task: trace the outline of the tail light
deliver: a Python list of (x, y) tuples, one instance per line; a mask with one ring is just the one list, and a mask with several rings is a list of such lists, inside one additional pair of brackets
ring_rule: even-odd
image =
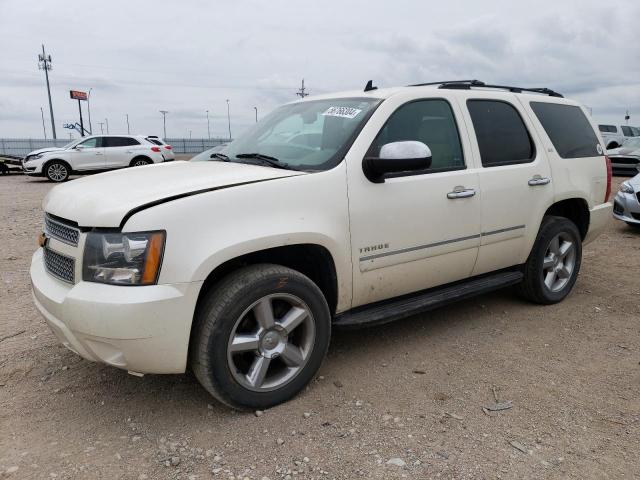
[(155, 146), (153, 146), (152, 148), (151, 146), (151, 151), (156, 152), (161, 152), (161, 149), (159, 147)]
[(611, 193), (612, 173), (612, 169), (611, 162), (608, 156), (605, 156), (606, 165), (607, 173), (607, 185), (606, 192), (604, 200), (605, 204), (607, 202)]
[(167, 150), (172, 150), (172, 146), (170, 145), (166, 145), (163, 147)]

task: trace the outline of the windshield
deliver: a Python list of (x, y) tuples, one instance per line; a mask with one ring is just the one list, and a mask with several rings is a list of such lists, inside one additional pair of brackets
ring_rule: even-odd
[(640, 137), (637, 137), (633, 138), (629, 138), (624, 141), (622, 145), (623, 147), (627, 148), (640, 149)]
[(248, 161), (261, 160), (256, 156), (269, 157), (291, 169), (302, 170), (326, 170), (332, 168), (339, 163), (367, 118), (381, 100), (366, 98), (340, 98), (334, 99), (299, 102), (282, 106), (271, 113), (225, 148), (224, 153), (232, 161)]

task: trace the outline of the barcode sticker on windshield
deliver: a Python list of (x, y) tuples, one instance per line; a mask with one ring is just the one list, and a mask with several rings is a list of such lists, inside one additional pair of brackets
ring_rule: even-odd
[(362, 110), (360, 109), (349, 107), (342, 107), (332, 106), (325, 111), (322, 115), (325, 116), (330, 116), (346, 118), (351, 119), (355, 118)]

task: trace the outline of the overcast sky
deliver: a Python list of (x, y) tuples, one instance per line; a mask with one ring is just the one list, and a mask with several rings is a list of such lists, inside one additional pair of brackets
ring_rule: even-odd
[(51, 136), (44, 72), (38, 70), (37, 57), (43, 43), (54, 60), (50, 78), (58, 138), (68, 138), (69, 132), (61, 124), (78, 121), (77, 103), (69, 98), (69, 89), (91, 90), (91, 112), (94, 134), (107, 117), (111, 133), (126, 133), (125, 114), (129, 114), (132, 133), (162, 134), (162, 117), (158, 110), (167, 110), (167, 136), (207, 137), (206, 109), (210, 111), (213, 136), (227, 136), (226, 98), (230, 100), (232, 132), (234, 136), (254, 120), (254, 105), (261, 116), (282, 103), (295, 99), (295, 93), (303, 77), (311, 95), (362, 87), (369, 78), (382, 87), (437, 80), (477, 78), (488, 82), (552, 88), (591, 107), (596, 120), (624, 124), (624, 112), (629, 109), (632, 125), (640, 125), (640, 3), (636, 0), (518, 2), (465, 0), (441, 2), (395, 0), (339, 1), (230, 0), (214, 2), (205, 0), (68, 2), (13, 0), (0, 0), (0, 137), (43, 137), (40, 107), (44, 108), (47, 132)]

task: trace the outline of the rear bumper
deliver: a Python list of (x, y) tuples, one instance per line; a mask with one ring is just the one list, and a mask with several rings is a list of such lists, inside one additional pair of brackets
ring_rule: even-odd
[(582, 244), (588, 244), (600, 235), (605, 229), (612, 216), (612, 210), (613, 208), (612, 203), (604, 203), (597, 206), (590, 210), (590, 222), (588, 232)]
[(135, 287), (124, 287), (85, 282), (70, 285), (56, 279), (46, 272), (40, 248), (33, 256), (30, 272), (35, 304), (55, 335), (63, 345), (88, 360), (101, 362), (123, 369), (143, 373), (183, 373), (186, 368), (190, 329), (201, 282)]

